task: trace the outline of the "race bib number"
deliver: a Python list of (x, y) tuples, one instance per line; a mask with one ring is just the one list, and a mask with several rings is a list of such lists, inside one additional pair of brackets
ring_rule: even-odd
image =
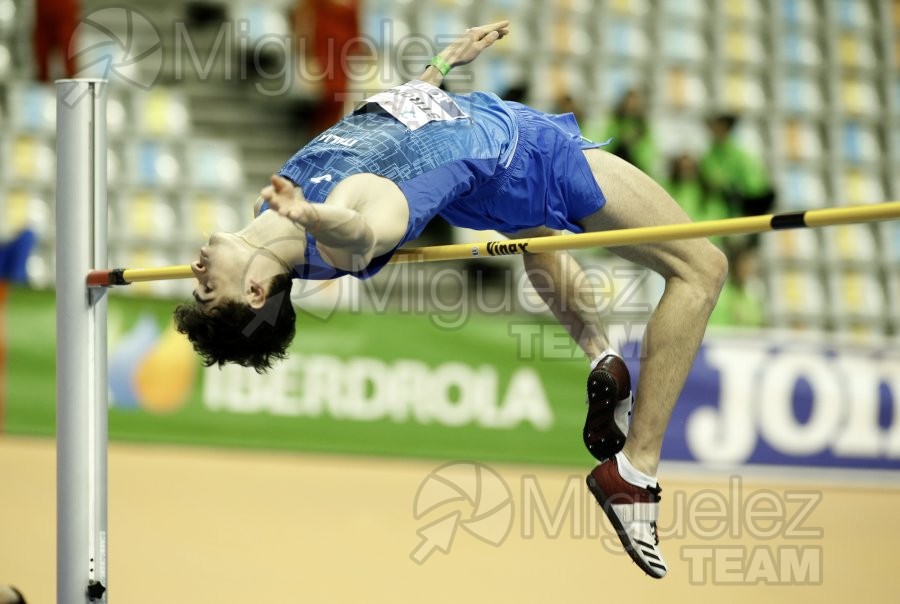
[(468, 117), (448, 94), (432, 85), (416, 80), (379, 93), (366, 99), (363, 103), (376, 103), (412, 131), (417, 129), (432, 121), (447, 121)]

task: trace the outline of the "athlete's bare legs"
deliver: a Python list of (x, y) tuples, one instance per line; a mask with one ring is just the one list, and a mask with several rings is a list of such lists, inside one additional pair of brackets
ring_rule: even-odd
[[(727, 275), (727, 262), (723, 253), (706, 239), (687, 239), (676, 241), (609, 248), (618, 255), (659, 273), (665, 280), (665, 291), (647, 326), (642, 351), (641, 368), (631, 426), (623, 452), (636, 468), (651, 476), (656, 474), (663, 439), (671, 414), (700, 346), (708, 320)], [(582, 220), (581, 225), (589, 232), (689, 222), (688, 217), (662, 187), (641, 171), (618, 157), (599, 149), (584, 151), (590, 167), (607, 200), (605, 207)]]

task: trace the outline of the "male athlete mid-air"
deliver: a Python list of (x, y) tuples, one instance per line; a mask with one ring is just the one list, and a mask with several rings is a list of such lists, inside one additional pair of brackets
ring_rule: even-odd
[[(261, 192), (255, 219), (238, 233), (214, 233), (191, 267), (199, 283), (193, 302), (176, 308), (176, 323), (208, 365), (233, 362), (262, 371), (284, 356), (293, 337), (295, 316), (289, 296), (292, 279), (329, 279), (348, 274), (364, 280), (379, 271), (399, 247), (416, 237), (437, 214), (456, 226), (501, 232), (510, 237), (529, 237), (689, 222), (687, 217), (665, 191), (641, 171), (583, 138), (572, 114), (548, 115), (489, 93), (449, 94), (438, 88), (450, 67), (467, 64), (509, 31), (506, 21), (469, 29), (435, 58), (419, 79), (380, 93), (297, 152)], [(640, 377), (632, 400), (630, 378), (622, 358), (610, 347), (595, 305), (577, 284), (581, 268), (567, 252), (524, 254), (525, 267), (538, 292), (590, 361), (584, 443), (599, 463), (587, 477), (589, 489), (600, 503), (633, 560), (651, 577), (662, 578), (667, 571), (656, 533), (660, 491), (656, 476), (664, 434), (674, 405), (686, 379), (727, 272), (725, 256), (705, 239), (695, 239), (611, 248), (614, 253), (663, 275), (666, 288), (647, 326)], [(260, 311), (275, 321), (253, 321)]]

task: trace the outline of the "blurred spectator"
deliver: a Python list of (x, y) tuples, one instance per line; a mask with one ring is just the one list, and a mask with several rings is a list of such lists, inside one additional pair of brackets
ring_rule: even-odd
[(583, 117), (584, 115), (581, 107), (570, 94), (561, 94), (555, 101), (555, 108), (554, 112), (561, 114), (571, 113), (575, 116), (576, 120), (579, 124), (583, 123)]
[(672, 158), (669, 167), (669, 177), (665, 185), (670, 194), (677, 201), (692, 220), (697, 221), (719, 219), (728, 217), (727, 207), (720, 200), (710, 197), (708, 187), (700, 173), (697, 159), (692, 155), (684, 153)]
[(0, 242), (0, 281), (4, 282), (21, 283), (27, 283), (27, 260), (36, 243), (36, 235), (32, 230), (24, 229), (12, 241)]
[(623, 96), (615, 108), (611, 120), (605, 128), (600, 128), (595, 125), (588, 124), (584, 134), (587, 138), (597, 141), (603, 141), (611, 137), (612, 139), (606, 149), (639, 168), (652, 176), (656, 168), (657, 150), (651, 134), (647, 117), (644, 95), (636, 89), (630, 89)]
[(26, 604), (25, 600), (21, 593), (15, 587), (4, 585), (0, 585), (0, 604)]
[(321, 69), (316, 73), (324, 73), (320, 97), (312, 117), (311, 131), (316, 133), (324, 130), (336, 123), (343, 116), (349, 86), (348, 59), (361, 52), (359, 16), (359, 0), (298, 0), (294, 11), (293, 28), (296, 37), (304, 43), (298, 44), (298, 49), (306, 49)]
[[(709, 190), (699, 171), (697, 159), (692, 155), (684, 153), (673, 158), (670, 162), (668, 180), (664, 182), (664, 186), (670, 194), (679, 204), (688, 216), (694, 221), (714, 220), (728, 217), (728, 211), (720, 196), (711, 196)], [(724, 238), (711, 236), (710, 240), (719, 247), (723, 246)]]
[(749, 327), (760, 327), (764, 325), (763, 295), (759, 274), (757, 253), (754, 246), (743, 243), (726, 247), (726, 253), (729, 258), (729, 276), (721, 292), (716, 306), (710, 319), (709, 325)]
[(522, 103), (526, 103), (529, 95), (529, 86), (527, 82), (521, 82), (514, 85), (507, 89), (506, 92), (500, 95), (503, 100), (508, 101)]
[(730, 216), (765, 214), (771, 210), (774, 202), (774, 192), (768, 175), (762, 163), (742, 148), (732, 133), (738, 120), (736, 116), (729, 114), (714, 116), (709, 122), (712, 140), (712, 144), (700, 161), (700, 173), (709, 188), (711, 198), (716, 203), (724, 204)]
[(54, 57), (54, 50), (59, 54), (64, 65), (64, 77), (71, 78), (75, 76), (77, 69), (74, 57), (69, 54), (69, 44), (77, 26), (80, 13), (80, 5), (79, 0), (35, 0), (35, 18), (33, 36), (33, 45), (37, 80), (46, 82), (51, 80), (50, 64)]

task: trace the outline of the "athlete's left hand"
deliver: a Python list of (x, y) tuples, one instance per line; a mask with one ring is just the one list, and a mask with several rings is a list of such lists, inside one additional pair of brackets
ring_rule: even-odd
[(271, 184), (262, 189), (260, 194), (263, 199), (268, 202), (271, 208), (283, 216), (305, 228), (315, 230), (318, 226), (319, 221), (318, 214), (314, 206), (305, 199), (300, 188), (294, 186), (289, 180), (277, 175), (270, 176)]

